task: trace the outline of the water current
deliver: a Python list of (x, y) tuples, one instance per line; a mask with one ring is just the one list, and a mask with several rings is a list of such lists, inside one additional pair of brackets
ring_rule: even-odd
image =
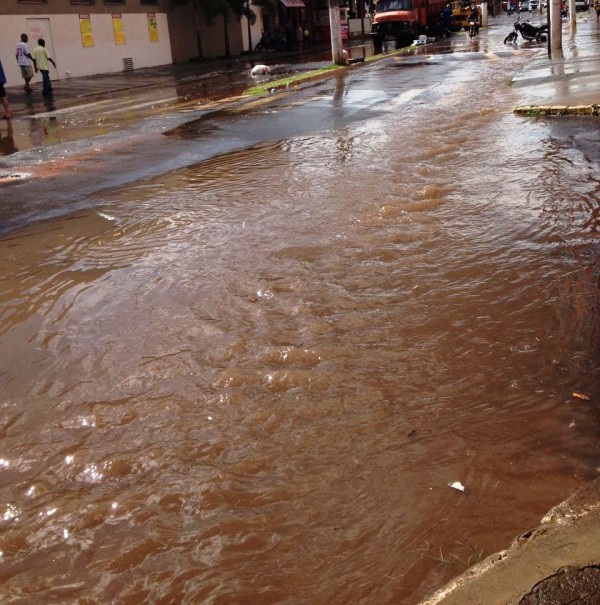
[[(511, 114), (517, 93), (506, 86), (507, 78), (527, 60), (527, 56), (493, 57), (481, 51), (450, 72), (435, 64), (428, 84), (425, 64), (408, 68), (393, 62), (365, 69), (350, 88), (341, 81), (321, 85), (310, 103), (324, 103), (334, 111), (395, 78), (414, 78), (412, 88), (389, 98), (391, 105), (365, 119), (333, 121), (328, 127), (262, 142), (104, 191), (90, 207), (4, 234), (0, 240), (0, 380), (0, 546), (2, 603), (21, 604), (412, 604), (536, 523), (543, 513), (597, 473), (600, 450), (598, 438), (598, 127), (584, 121), (528, 121)], [(466, 486), (463, 493), (448, 486), (455, 480)], [(185, 139), (193, 146), (193, 126)]]

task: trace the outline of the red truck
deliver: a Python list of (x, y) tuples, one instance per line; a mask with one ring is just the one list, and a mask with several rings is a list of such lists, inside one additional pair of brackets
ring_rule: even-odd
[(377, 0), (370, 35), (375, 48), (380, 48), (386, 38), (394, 38), (400, 46), (417, 38), (421, 33), (434, 32), (439, 28), (440, 16), (449, 0)]

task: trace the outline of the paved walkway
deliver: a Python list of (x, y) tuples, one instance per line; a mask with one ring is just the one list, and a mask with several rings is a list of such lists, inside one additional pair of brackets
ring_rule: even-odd
[(596, 21), (595, 10), (578, 14), (576, 31), (571, 32), (566, 22), (563, 27), (563, 50), (554, 50), (550, 58), (547, 52), (542, 51), (520, 72), (513, 77), (513, 85), (523, 91), (525, 99), (523, 107), (569, 107), (597, 105), (600, 110), (600, 26)]

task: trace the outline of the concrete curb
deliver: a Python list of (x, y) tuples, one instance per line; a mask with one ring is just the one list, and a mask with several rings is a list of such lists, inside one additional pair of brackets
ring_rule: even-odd
[[(494, 554), (465, 572), (419, 605), (520, 605), (552, 603), (558, 605), (599, 603), (600, 593), (596, 586), (590, 594), (583, 572), (591, 566), (598, 567), (600, 563), (600, 479), (596, 479), (548, 512), (537, 527), (518, 537), (507, 550)], [(570, 572), (571, 578), (567, 583), (561, 577)], [(560, 587), (561, 599), (556, 593), (556, 586)]]
[(513, 110), (515, 114), (528, 117), (557, 116), (600, 116), (600, 105), (592, 104), (588, 105), (543, 105), (537, 106), (533, 105), (527, 106), (518, 106)]

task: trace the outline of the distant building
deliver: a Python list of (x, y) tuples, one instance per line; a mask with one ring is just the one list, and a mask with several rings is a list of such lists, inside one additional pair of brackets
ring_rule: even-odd
[[(217, 16), (208, 23), (202, 9), (204, 0), (0, 0), (0, 55), (10, 87), (19, 85), (22, 81), (15, 57), (15, 48), (21, 33), (28, 33), (30, 51), (36, 46), (38, 38), (43, 37), (50, 54), (57, 63), (57, 69), (51, 68), (52, 80), (129, 70), (185, 62), (200, 58), (212, 58), (226, 55), (237, 56), (256, 48), (263, 31), (269, 34), (285, 31), (290, 46), (296, 44), (295, 28), (299, 25), (306, 34), (305, 44), (329, 41), (329, 23), (328, 0), (276, 0), (271, 10), (250, 4), (258, 19), (250, 28), (245, 17), (238, 19), (231, 14), (226, 31), (222, 16)], [(359, 17), (364, 15), (366, 4), (354, 0), (341, 0), (342, 25), (347, 27), (349, 14), (358, 8)]]
[[(8, 86), (19, 85), (22, 81), (15, 57), (15, 48), (22, 32), (28, 34), (30, 51), (36, 46), (38, 38), (44, 38), (50, 54), (57, 62), (58, 70), (51, 69), (51, 78), (57, 79), (131, 70), (188, 61), (200, 57), (215, 57), (225, 54), (223, 19), (217, 16), (209, 27), (203, 15), (197, 12), (196, 0), (0, 0), (0, 55), (8, 81)], [(242, 22), (232, 18), (228, 26), (229, 54), (238, 55), (244, 50), (242, 44)]]

